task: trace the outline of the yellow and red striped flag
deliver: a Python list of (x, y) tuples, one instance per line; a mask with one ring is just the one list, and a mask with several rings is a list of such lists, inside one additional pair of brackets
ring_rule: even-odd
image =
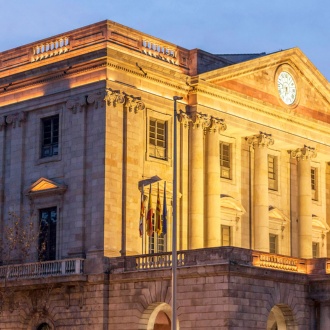
[(159, 190), (159, 182), (158, 185), (158, 192), (157, 199), (156, 216), (156, 230), (158, 235), (160, 235), (162, 233), (162, 229), (161, 212), (161, 206)]
[(143, 227), (145, 214), (144, 199), (144, 195), (143, 190), (142, 188), (141, 199), (141, 205), (140, 214), (139, 231), (140, 237), (144, 236), (143, 235)]
[(146, 232), (148, 236), (152, 236), (153, 230), (152, 218), (153, 216), (152, 200), (151, 191), (151, 183), (150, 185), (149, 194), (148, 211), (146, 221)]

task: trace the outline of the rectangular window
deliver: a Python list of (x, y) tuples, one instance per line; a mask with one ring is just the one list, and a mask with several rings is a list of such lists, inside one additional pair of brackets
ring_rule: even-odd
[(221, 242), (222, 246), (230, 246), (231, 244), (231, 227), (229, 226), (222, 225), (221, 228)]
[(311, 181), (312, 199), (314, 200), (318, 200), (318, 185), (317, 168), (313, 167), (311, 169)]
[(56, 115), (51, 117), (45, 118), (42, 119), (42, 124), (41, 147), (41, 158), (50, 157), (56, 155), (58, 155), (59, 139), (59, 115)]
[(269, 252), (272, 253), (278, 253), (278, 236), (273, 234), (269, 234)]
[(39, 261), (47, 261), (56, 259), (56, 237), (57, 215), (57, 207), (52, 207), (50, 208), (40, 209), (39, 212)]
[(220, 175), (222, 178), (231, 179), (231, 144), (223, 142), (220, 142)]
[(153, 215), (152, 221), (154, 230), (151, 236), (149, 236), (149, 253), (157, 253), (166, 252), (166, 247), (165, 236), (163, 233), (159, 234), (155, 232), (155, 215)]
[(150, 119), (149, 124), (149, 156), (154, 158), (166, 160), (167, 158), (167, 122), (156, 119)]
[(272, 155), (268, 155), (268, 186), (270, 190), (277, 190), (277, 157)]
[(319, 256), (319, 243), (315, 242), (313, 242), (312, 245), (312, 254), (313, 258), (318, 258)]

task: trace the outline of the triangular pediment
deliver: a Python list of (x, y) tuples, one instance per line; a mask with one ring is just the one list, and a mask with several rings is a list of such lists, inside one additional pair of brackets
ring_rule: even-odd
[[(242, 62), (204, 73), (199, 76), (200, 81), (205, 81), (209, 86), (211, 85), (223, 91), (228, 91), (235, 97), (241, 97), (246, 100), (255, 102), (256, 105), (263, 106), (267, 105), (275, 109), (279, 108), (285, 111), (292, 111), (300, 115), (330, 123), (330, 90), (329, 82), (303, 53), (299, 48), (293, 48)], [(293, 79), (294, 85), (293, 92), (295, 95), (291, 101), (285, 102), (281, 97), (279, 89), (279, 76), (283, 73), (288, 73)]]
[(280, 224), (285, 227), (290, 221), (290, 219), (280, 210), (277, 207), (269, 206), (269, 217), (270, 221), (276, 223)]
[(67, 189), (66, 185), (57, 183), (55, 181), (42, 177), (36, 181), (26, 190), (26, 194), (31, 196), (35, 195), (53, 193), (62, 193)]

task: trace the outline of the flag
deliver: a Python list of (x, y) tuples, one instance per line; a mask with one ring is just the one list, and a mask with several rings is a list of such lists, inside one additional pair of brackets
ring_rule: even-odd
[(162, 233), (165, 235), (167, 232), (167, 213), (166, 196), (166, 180), (164, 183), (164, 187), (163, 204), (163, 209), (162, 220), (163, 218), (162, 225)]
[(144, 193), (142, 188), (141, 197), (141, 205), (140, 214), (139, 231), (140, 237), (144, 236), (143, 235), (143, 226), (145, 213), (144, 200)]
[(159, 182), (158, 184), (158, 192), (157, 199), (156, 216), (156, 230), (158, 235), (160, 235), (162, 232), (161, 212), (161, 205), (159, 191)]
[(152, 202), (151, 191), (151, 183), (150, 185), (149, 194), (148, 211), (146, 221), (146, 232), (148, 236), (152, 236), (153, 230), (152, 218), (153, 216)]

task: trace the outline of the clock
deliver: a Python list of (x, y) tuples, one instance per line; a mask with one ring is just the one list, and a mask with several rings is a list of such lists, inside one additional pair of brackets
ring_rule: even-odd
[(278, 86), (278, 90), (280, 97), (284, 103), (288, 105), (292, 105), (295, 102), (297, 94), (296, 84), (291, 74), (285, 71), (282, 71), (278, 76), (277, 82)]

